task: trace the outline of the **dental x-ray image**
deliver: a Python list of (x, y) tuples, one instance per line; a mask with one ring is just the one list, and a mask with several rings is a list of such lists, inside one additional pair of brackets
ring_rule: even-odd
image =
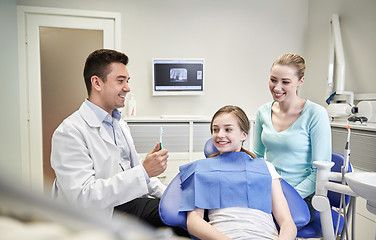
[(187, 69), (183, 68), (171, 68), (170, 71), (170, 82), (187, 82)]

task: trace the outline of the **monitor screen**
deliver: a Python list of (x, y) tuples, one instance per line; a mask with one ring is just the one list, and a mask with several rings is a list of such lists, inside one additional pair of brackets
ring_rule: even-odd
[(204, 93), (204, 59), (153, 59), (153, 96), (164, 95), (200, 95)]

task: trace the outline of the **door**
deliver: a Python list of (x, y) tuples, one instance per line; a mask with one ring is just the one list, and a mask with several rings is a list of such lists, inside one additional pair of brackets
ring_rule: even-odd
[(51, 142), (52, 134), (61, 122), (64, 119), (80, 107), (83, 99), (87, 98), (87, 93), (82, 74), (84, 66), (85, 60), (90, 53), (96, 49), (103, 48), (103, 30), (96, 30), (48, 27), (39, 27), (40, 38), (41, 92), (42, 127), (43, 151), (43, 176), (45, 192), (49, 191), (55, 178), (55, 175), (50, 163)]
[[(22, 161), (24, 181), (32, 189), (43, 191), (44, 187), (49, 188), (54, 176), (49, 163), (49, 148), (52, 132), (63, 119), (77, 108), (77, 99), (82, 101), (87, 96), (83, 83), (82, 70), (85, 59), (89, 53), (98, 48), (119, 49), (120, 37), (120, 15), (116, 13), (109, 13), (62, 9), (42, 8), (19, 6), (18, 10), (20, 38), (20, 80), (21, 114), (22, 154)], [(74, 70), (70, 64), (78, 59), (82, 62), (78, 67), (81, 71)], [(71, 88), (63, 89), (58, 86), (63, 82), (67, 82)], [(71, 57), (71, 61), (62, 59)], [(76, 101), (72, 103), (72, 99), (76, 99)], [(61, 94), (54, 96), (50, 94)], [(56, 117), (52, 121), (51, 117)], [(95, 40), (91, 41), (92, 36)], [(76, 96), (72, 97), (73, 92)], [(68, 74), (77, 74), (72, 76)]]

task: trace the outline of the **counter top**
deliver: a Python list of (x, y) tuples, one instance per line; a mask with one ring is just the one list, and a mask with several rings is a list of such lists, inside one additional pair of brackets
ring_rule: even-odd
[[(212, 117), (208, 116), (194, 115), (163, 115), (159, 116), (127, 116), (123, 119), (127, 122), (211, 122), (212, 118)], [(248, 118), (250, 122), (254, 122), (256, 117), (252, 116)]]
[(128, 116), (123, 119), (127, 122), (210, 122), (212, 117), (193, 115), (163, 115), (161, 116)]
[[(127, 116), (123, 119), (127, 122), (210, 122), (212, 117), (207, 116), (193, 115), (163, 115), (159, 116)], [(360, 124), (359, 122), (355, 123), (349, 123), (348, 121), (340, 119), (342, 120), (336, 120), (331, 122), (331, 126), (333, 127), (346, 128), (347, 125), (349, 125), (351, 129), (355, 129), (367, 131), (376, 131), (376, 123), (372, 123)], [(248, 118), (252, 123), (256, 117), (252, 116)]]
[(354, 129), (368, 131), (375, 131), (376, 133), (376, 123), (372, 123), (360, 124), (359, 122), (355, 123), (349, 123), (348, 121), (344, 120), (336, 120), (331, 122), (331, 126), (334, 127), (346, 128), (347, 125), (351, 126), (350, 127), (350, 129)]

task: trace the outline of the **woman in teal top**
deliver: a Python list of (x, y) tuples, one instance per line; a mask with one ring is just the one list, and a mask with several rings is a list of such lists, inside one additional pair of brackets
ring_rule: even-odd
[(289, 184), (293, 186), (307, 203), (311, 214), (311, 220), (316, 212), (310, 203), (315, 191), (316, 177), (317, 170), (313, 164), (314, 161), (331, 161), (331, 134), (329, 118), (325, 108), (308, 100), (302, 98), (298, 96), (298, 88), (303, 84), (304, 80), (305, 61), (302, 57), (296, 54), (283, 54), (272, 64), (269, 86), (274, 102), (265, 104), (259, 108), (257, 113), (254, 132), (254, 152), (257, 157), (265, 157), (267, 161), (272, 162), (277, 171)]

